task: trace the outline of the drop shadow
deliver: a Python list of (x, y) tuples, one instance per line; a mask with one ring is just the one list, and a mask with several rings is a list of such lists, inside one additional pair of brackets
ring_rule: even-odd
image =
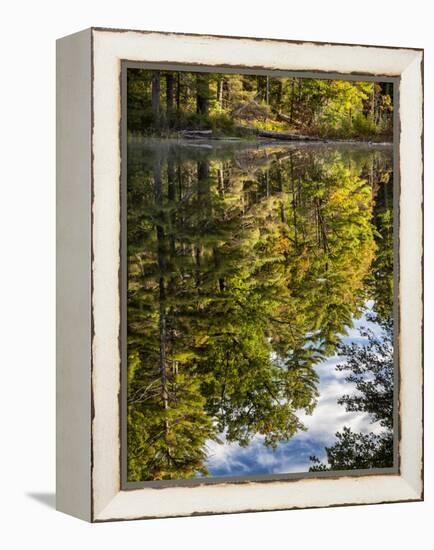
[(56, 496), (54, 492), (50, 493), (36, 492), (30, 492), (25, 494), (32, 499), (49, 508), (54, 509), (55, 509), (56, 505)]

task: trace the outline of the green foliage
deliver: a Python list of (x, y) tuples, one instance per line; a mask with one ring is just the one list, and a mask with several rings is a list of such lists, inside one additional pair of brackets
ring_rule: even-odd
[(352, 120), (352, 126), (354, 134), (368, 138), (369, 136), (373, 136), (381, 131), (381, 126), (379, 129), (376, 125), (372, 115), (364, 116), (359, 111)]
[[(275, 132), (308, 134), (328, 138), (379, 140), (390, 139), (392, 135), (393, 90), (389, 84), (372, 82), (302, 78), (272, 77), (246, 75), (159, 71), (128, 69), (128, 128), (130, 133), (137, 135), (175, 136), (181, 130), (212, 130), (215, 137), (249, 135), (242, 127), (261, 129)], [(155, 72), (159, 86), (155, 84)]]
[(145, 386), (149, 379), (144, 380), (143, 375), (129, 387), (128, 428), (128, 480), (133, 481), (174, 479), (194, 477), (198, 475), (206, 475), (207, 471), (203, 464), (206, 454), (205, 443), (210, 440), (218, 440), (212, 418), (203, 412), (204, 400), (200, 393), (200, 379), (196, 377), (189, 377), (179, 374), (172, 376), (169, 385), (169, 406), (165, 409), (160, 400), (155, 398), (155, 390), (157, 385), (154, 378)]
[[(373, 422), (378, 422), (382, 429), (380, 433), (356, 433), (344, 426), (343, 431), (336, 433), (336, 441), (334, 445), (326, 448), (327, 460), (328, 464), (324, 464), (315, 456), (311, 457), (312, 465), (309, 471), (342, 470), (393, 467), (393, 393), (394, 389), (393, 350), (393, 324), (390, 316), (388, 321), (383, 323), (383, 335), (377, 336), (368, 329), (361, 329), (361, 336), (368, 339), (367, 345), (352, 344), (339, 346), (339, 354), (346, 358), (346, 362), (335, 367), (340, 371), (349, 372), (346, 381), (355, 385), (356, 393), (352, 395), (343, 395), (337, 402), (345, 406), (347, 411), (356, 411), (365, 412), (369, 414)], [(375, 316), (372, 320), (378, 320)]]
[(372, 298), (375, 304), (375, 311), (378, 321), (382, 324), (388, 324), (393, 314), (393, 229), (393, 182), (390, 172), (384, 171), (377, 167), (373, 167), (378, 173), (376, 179), (379, 183), (374, 188), (377, 195), (375, 203), (375, 207), (373, 221), (376, 229), (375, 236), (377, 251), (372, 268), (372, 273), (367, 281), (372, 290)]
[(211, 148), (175, 146), (169, 139), (154, 145), (150, 140), (135, 148), (133, 140), (128, 147), (128, 472), (129, 480), (167, 479), (205, 475), (206, 441), (217, 440), (220, 432), (229, 440), (246, 446), (256, 434), (264, 436), (265, 444), (273, 447), (303, 429), (298, 412), (312, 413), (317, 397), (316, 363), (335, 352), (339, 338), (359, 313), (368, 296), (364, 285), (376, 252), (372, 212), (372, 190), (366, 180), (359, 177), (360, 167), (351, 166), (341, 154), (330, 152), (317, 156), (308, 149), (302, 152), (276, 146), (265, 151), (252, 146)]
[(342, 431), (336, 433), (337, 442), (331, 447), (326, 448), (328, 465), (321, 463), (317, 457), (310, 457), (313, 464), (309, 471), (344, 470), (364, 469), (393, 467), (393, 440), (391, 432), (387, 431), (379, 434), (371, 433), (355, 433), (349, 427), (344, 427)]
[(379, 338), (370, 329), (361, 329), (360, 335), (368, 339), (368, 344), (364, 346), (353, 344), (339, 346), (339, 353), (346, 358), (346, 362), (336, 367), (340, 371), (347, 371), (351, 372), (346, 378), (347, 382), (354, 384), (358, 393), (354, 395), (343, 395), (338, 402), (345, 405), (348, 411), (363, 411), (369, 413), (374, 422), (379, 422), (382, 427), (392, 430), (393, 424), (393, 357), (392, 324), (390, 320), (385, 326), (383, 337)]

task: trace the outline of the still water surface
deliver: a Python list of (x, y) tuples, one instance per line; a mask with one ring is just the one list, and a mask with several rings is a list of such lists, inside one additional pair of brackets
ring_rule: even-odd
[(354, 389), (334, 367), (343, 359), (337, 355), (338, 344), (362, 341), (357, 328), (368, 325), (379, 334), (392, 315), (393, 248), (393, 180), (391, 147), (382, 145), (271, 143), (240, 141), (193, 141), (130, 139), (128, 145), (128, 403), (129, 409), (128, 442), (129, 479), (138, 480), (201, 476), (249, 475), (308, 471), (310, 454), (323, 458), (335, 432), (346, 424), (361, 431), (369, 429), (370, 419), (366, 413), (346, 411), (336, 400)]

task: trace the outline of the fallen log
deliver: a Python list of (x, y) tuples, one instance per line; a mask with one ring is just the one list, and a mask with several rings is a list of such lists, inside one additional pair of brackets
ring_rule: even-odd
[(283, 132), (269, 131), (258, 128), (253, 127), (244, 125), (237, 125), (236, 127), (241, 130), (257, 135), (257, 136), (272, 139), (291, 141), (314, 141), (321, 142), (327, 140), (317, 137)]
[(260, 137), (264, 137), (274, 139), (293, 141), (324, 141), (322, 138), (311, 136), (296, 134), (281, 132), (259, 130), (258, 135)]
[(281, 112), (278, 112), (276, 116), (277, 119), (281, 121), (286, 122), (290, 124), (294, 123), (293, 122), (290, 117)]
[(212, 136), (212, 130), (184, 130), (179, 132), (179, 135), (187, 139), (196, 139), (211, 138)]
[(258, 109), (261, 109), (261, 107), (256, 100), (260, 97), (260, 94), (257, 94), (254, 98), (249, 101), (245, 103), (244, 103), (232, 111), (232, 116), (234, 117), (239, 115), (245, 110), (251, 107), (254, 107)]

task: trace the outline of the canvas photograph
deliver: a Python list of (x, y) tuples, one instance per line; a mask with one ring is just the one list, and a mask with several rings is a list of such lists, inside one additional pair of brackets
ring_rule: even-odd
[(396, 190), (394, 141), (395, 89), (393, 81), (297, 76), (249, 71), (216, 72), (144, 66), (124, 66), (126, 84), (123, 95), (125, 119), (124, 202), (124, 314), (126, 330), (124, 370), (125, 398), (123, 403), (126, 483), (271, 479), (294, 475), (302, 477), (332, 474), (397, 473), (397, 392), (396, 300), (394, 292), (396, 271)]

